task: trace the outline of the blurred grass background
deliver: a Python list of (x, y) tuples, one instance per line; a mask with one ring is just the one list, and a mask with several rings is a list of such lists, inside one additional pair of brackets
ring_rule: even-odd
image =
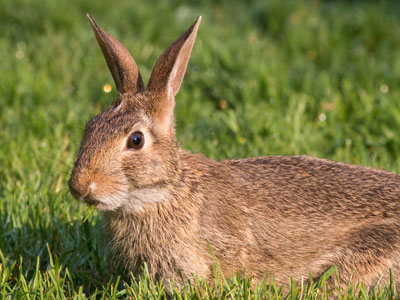
[[(23, 280), (33, 280), (37, 274), (48, 275), (50, 260), (47, 242), (58, 264), (68, 267), (72, 282), (77, 286), (84, 285), (84, 291), (100, 289), (115, 271), (107, 257), (106, 242), (101, 232), (101, 220), (96, 212), (86, 223), (81, 222), (88, 209), (76, 203), (68, 193), (66, 185), (69, 173), (86, 121), (111, 103), (116, 94), (113, 82), (85, 15), (89, 12), (105, 30), (119, 39), (130, 51), (137, 63), (146, 82), (158, 57), (167, 46), (189, 27), (199, 14), (203, 19), (184, 82), (176, 99), (176, 119), (178, 138), (182, 147), (215, 159), (268, 155), (287, 155), (304, 154), (400, 172), (400, 1), (289, 1), (269, 0), (229, 1), (150, 1), (126, 0), (102, 1), (2, 0), (0, 5), (0, 290), (9, 295), (23, 293)], [(111, 93), (105, 93), (103, 88), (107, 83), (113, 86)], [(43, 279), (41, 287), (51, 289), (51, 283)]]

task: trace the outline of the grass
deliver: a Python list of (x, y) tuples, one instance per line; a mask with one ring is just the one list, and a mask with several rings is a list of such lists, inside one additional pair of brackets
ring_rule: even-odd
[[(135, 299), (165, 299), (164, 287), (144, 275), (137, 281), (117, 267), (108, 252), (107, 243), (101, 232), (102, 219), (96, 211), (84, 222), (90, 208), (77, 204), (68, 193), (66, 183), (86, 120), (109, 105), (116, 93), (105, 93), (102, 87), (112, 81), (85, 15), (90, 12), (99, 24), (126, 45), (136, 60), (146, 81), (156, 60), (163, 50), (192, 23), (197, 15), (204, 16), (184, 83), (177, 97), (176, 115), (178, 137), (182, 147), (215, 159), (268, 155), (284, 155), (305, 154), (400, 172), (400, 3), (380, 1), (299, 1), (258, 0), (244, 1), (190, 1), (176, 0), (156, 2), (116, 0), (112, 2), (100, 1), (3, 0), (0, 11), (0, 188), (0, 299), (112, 299), (129, 297)], [(173, 299), (264, 299), (268, 298), (307, 299), (325, 299), (332, 291), (326, 290), (325, 279), (307, 286), (292, 282), (288, 294), (269, 281), (251, 288), (251, 279), (238, 276), (224, 281), (218, 280), (212, 287), (199, 280), (185, 288), (182, 294), (174, 292)], [(361, 286), (349, 286), (340, 298), (386, 299), (399, 296), (392, 283), (368, 292)]]

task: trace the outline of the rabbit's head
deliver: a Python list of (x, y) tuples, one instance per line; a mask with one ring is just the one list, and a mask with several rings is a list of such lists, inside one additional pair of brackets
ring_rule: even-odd
[(74, 197), (104, 210), (140, 210), (150, 203), (167, 200), (169, 192), (168, 187), (179, 181), (181, 170), (174, 126), (174, 98), (180, 87), (187, 65), (201, 19), (197, 18), (194, 24), (164, 52), (158, 60), (152, 72), (147, 88), (145, 88), (136, 63), (125, 48), (114, 38), (105, 32), (88, 16), (119, 93), (117, 100), (107, 109), (88, 122), (77, 158), (69, 182), (69, 188)]

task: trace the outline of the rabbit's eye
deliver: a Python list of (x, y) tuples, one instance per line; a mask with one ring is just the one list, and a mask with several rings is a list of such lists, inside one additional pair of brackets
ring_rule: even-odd
[(139, 132), (135, 132), (128, 138), (127, 147), (129, 149), (133, 149), (137, 150), (142, 148), (144, 144), (144, 138), (143, 133)]

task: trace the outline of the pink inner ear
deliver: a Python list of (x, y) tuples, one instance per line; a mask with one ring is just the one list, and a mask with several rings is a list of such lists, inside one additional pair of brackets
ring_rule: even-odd
[(154, 104), (154, 110), (151, 112), (153, 120), (153, 124), (157, 131), (160, 133), (169, 135), (175, 131), (174, 116), (174, 110), (175, 102), (174, 97), (171, 93), (167, 93), (167, 90), (162, 94), (158, 94), (152, 95), (151, 100)]
[(152, 72), (147, 89), (156, 92), (166, 91), (170, 88), (174, 97), (178, 92), (183, 79), (190, 56), (201, 20), (201, 17), (198, 17), (193, 25), (181, 36), (165, 50), (158, 60)]
[(193, 25), (181, 36), (165, 50), (158, 60), (151, 74), (147, 89), (150, 93), (154, 95), (154, 104), (156, 109), (155, 116), (160, 127), (169, 131), (174, 128), (174, 117), (173, 113), (175, 104), (175, 96), (179, 90), (184, 76), (199, 26), (201, 21), (201, 17), (198, 17)]

